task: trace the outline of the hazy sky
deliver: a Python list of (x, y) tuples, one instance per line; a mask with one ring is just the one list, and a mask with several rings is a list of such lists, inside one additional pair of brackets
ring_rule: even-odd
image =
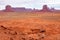
[(13, 7), (21, 7), (32, 8), (41, 9), (43, 5), (47, 4), (49, 8), (50, 6), (50, 8), (53, 7), (57, 9), (59, 9), (60, 7), (60, 0), (0, 0), (0, 9), (4, 9), (6, 5), (11, 5)]

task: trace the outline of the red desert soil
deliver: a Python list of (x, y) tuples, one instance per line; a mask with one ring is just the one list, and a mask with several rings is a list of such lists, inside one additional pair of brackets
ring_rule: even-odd
[(58, 13), (52, 13), (48, 12), (42, 13), (44, 12), (31, 13), (27, 13), (26, 11), (26, 13), (12, 12), (1, 12), (0, 15), (0, 40), (60, 40), (60, 14)]

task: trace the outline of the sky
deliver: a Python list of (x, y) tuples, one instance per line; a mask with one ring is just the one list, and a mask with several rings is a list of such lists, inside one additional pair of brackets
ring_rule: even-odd
[(48, 5), (49, 9), (50, 8), (54, 7), (56, 9), (60, 9), (60, 0), (0, 0), (0, 10), (5, 9), (6, 4), (7, 5), (11, 5), (13, 7), (21, 7), (32, 8), (33, 9), (34, 8), (38, 9), (42, 9), (43, 4), (44, 5)]

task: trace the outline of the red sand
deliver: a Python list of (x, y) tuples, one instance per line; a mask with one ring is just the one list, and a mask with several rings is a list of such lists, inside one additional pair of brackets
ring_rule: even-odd
[[(29, 14), (26, 14), (26, 15), (24, 14), (24, 15), (20, 14), (20, 18), (17, 17), (17, 18), (16, 17), (14, 19), (13, 16), (12, 16), (13, 14), (9, 14), (10, 18), (6, 17), (6, 15), (4, 15), (4, 17), (1, 17), (1, 20), (0, 20), (0, 40), (60, 40), (60, 21), (59, 21), (60, 19), (59, 18), (60, 16), (59, 16), (60, 14), (58, 15), (58, 14), (54, 14), (54, 17), (51, 14), (39, 14), (37, 17), (36, 14), (30, 14), (30, 15)], [(41, 17), (38, 17), (38, 16), (41, 15)], [(49, 18), (50, 15), (51, 19)], [(21, 17), (21, 15), (22, 15), (23, 17)], [(54, 17), (56, 17), (55, 19)], [(54, 19), (52, 19), (53, 17)], [(48, 16), (45, 16), (48, 15)], [(14, 14), (14, 15), (16, 15)], [(45, 17), (47, 17), (45, 18)], [(17, 14), (18, 15), (18, 14)], [(34, 17), (33, 16), (34, 16)], [(12, 18), (11, 17), (12, 17)], [(25, 17), (26, 17), (26, 18)], [(48, 18), (47, 18), (48, 17)], [(5, 18), (5, 19), (4, 19)]]

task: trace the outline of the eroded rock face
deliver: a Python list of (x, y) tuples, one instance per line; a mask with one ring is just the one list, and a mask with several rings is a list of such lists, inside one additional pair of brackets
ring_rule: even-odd
[[(25, 29), (24, 28), (25, 32), (23, 30), (19, 31), (21, 29), (17, 27), (16, 28), (14, 27), (6, 27), (2, 25), (0, 25), (0, 40), (60, 40), (59, 36), (60, 38), (59, 34), (60, 36), (60, 32), (58, 30), (60, 29), (57, 30), (58, 27), (56, 27), (58, 25), (55, 25), (49, 24), (50, 26), (48, 28), (48, 25), (44, 25), (45, 27), (44, 29), (39, 29), (41, 28), (37, 29), (36, 28), (34, 29)], [(52, 26), (56, 26), (54, 27), (50, 27)], [(22, 27), (22, 29), (23, 29), (23, 28)], [(28, 32), (28, 30), (29, 30), (29, 31)], [(42, 26), (43, 26), (43, 25), (42, 25)]]
[(8, 12), (13, 12), (12, 7), (9, 5), (7, 5), (5, 10), (3, 11)]

